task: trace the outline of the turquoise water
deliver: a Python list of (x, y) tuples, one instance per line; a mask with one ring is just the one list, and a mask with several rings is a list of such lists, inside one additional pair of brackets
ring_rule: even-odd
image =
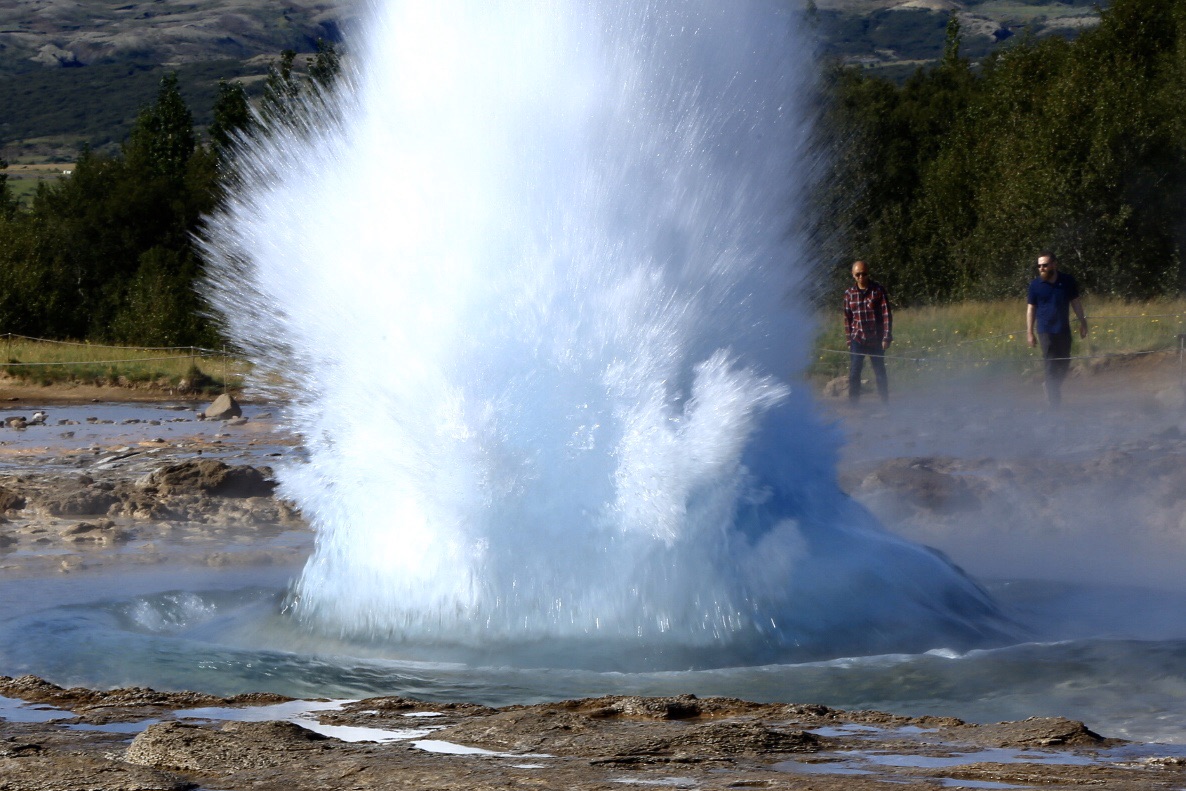
[[(38, 674), (58, 684), (100, 687), (138, 685), (164, 689), (192, 689), (220, 695), (266, 690), (298, 697), (360, 697), (388, 695), (500, 705), (609, 694), (732, 696), (761, 701), (813, 702), (848, 709), (878, 709), (903, 714), (951, 715), (977, 723), (1052, 715), (1079, 719), (1108, 737), (1186, 744), (1186, 634), (1184, 597), (1137, 589), (1072, 587), (1062, 584), (1012, 583), (991, 586), (1005, 608), (1033, 629), (1035, 639), (999, 648), (958, 652), (940, 648), (920, 653), (838, 658), (816, 662), (658, 672), (601, 672), (549, 666), (511, 666), (496, 656), (462, 662), (434, 659), (414, 647), (350, 644), (308, 632), (280, 612), (288, 577), (283, 569), (232, 572), (153, 573), (0, 585), (0, 675)], [(1143, 627), (1137, 632), (1125, 624), (1124, 610), (1143, 612)], [(1083, 615), (1095, 611), (1094, 623)]]

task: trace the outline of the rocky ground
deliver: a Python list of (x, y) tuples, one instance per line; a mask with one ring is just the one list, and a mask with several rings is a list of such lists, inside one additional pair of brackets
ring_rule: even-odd
[[(14, 679), (0, 676), (0, 695), (37, 705), (7, 710), (10, 717), (52, 708), (65, 718), (51, 722), (0, 722), (0, 790), (79, 789), (130, 791), (198, 789), (490, 789), (499, 788), (610, 789), (632, 784), (702, 789), (749, 788), (824, 789), (1045, 788), (1171, 789), (1186, 783), (1186, 760), (1103, 739), (1078, 722), (1049, 718), (977, 726), (949, 718), (905, 718), (877, 712), (844, 712), (817, 705), (751, 703), (733, 699), (607, 697), (495, 709), (463, 704), (436, 704), (394, 697), (328, 704), (303, 716), (282, 716), (283, 699), (272, 696), (241, 696), (226, 700), (190, 693), (162, 693), (136, 688), (102, 692), (60, 688), (30, 676)], [(247, 721), (203, 709), (212, 706), (238, 710)]]
[[(472, 789), (518, 787), (585, 789), (646, 785), (704, 789), (1038, 788), (1177, 789), (1186, 787), (1184, 751), (1105, 740), (1081, 723), (1055, 718), (976, 726), (951, 719), (835, 710), (805, 702), (761, 705), (730, 699), (612, 697), (500, 708), (388, 698), (296, 704), (270, 694), (223, 699), (189, 692), (65, 689), (28, 676), (0, 679), (0, 791), (59, 789)], [(1164, 560), (1167, 575), (1186, 559), (1186, 420), (1176, 368), (1072, 380), (1063, 412), (1047, 412), (1031, 383), (1006, 393), (957, 384), (900, 394), (888, 407), (826, 400), (822, 409), (850, 439), (841, 457), (842, 484), (896, 530), (938, 546), (976, 573), (1023, 561), (1050, 566), (1043, 540), (1069, 558), (1068, 573), (1083, 574), (1087, 563), (1122, 573), (1121, 550), (1136, 562), (1135, 541)], [(269, 460), (300, 451), (262, 408), (217, 425), (198, 419), (199, 404), (121, 426), (80, 404), (46, 406), (44, 422), (33, 423), (35, 403), (23, 395), (0, 414), (0, 574), (35, 578), (172, 563), (214, 566), (300, 563), (313, 539), (298, 513), (275, 496)], [(1133, 518), (1147, 526), (1135, 539)], [(1034, 538), (1033, 523), (1048, 526)]]
[[(12, 408), (0, 414), (6, 428), (0, 430), (0, 571), (8, 575), (40, 576), (56, 570), (65, 573), (111, 567), (158, 565), (173, 562), (211, 566), (300, 562), (312, 542), (308, 527), (291, 506), (274, 498), (270, 467), (262, 462), (294, 450), (295, 438), (277, 431), (269, 416), (219, 422), (199, 420), (197, 411), (161, 411), (160, 419), (115, 421), (88, 414), (88, 407), (46, 406), (47, 422), (14, 429), (11, 424), (19, 417), (32, 418), (36, 411)], [(61, 414), (74, 414), (78, 418), (56, 418)], [(286, 534), (290, 541), (273, 540)]]

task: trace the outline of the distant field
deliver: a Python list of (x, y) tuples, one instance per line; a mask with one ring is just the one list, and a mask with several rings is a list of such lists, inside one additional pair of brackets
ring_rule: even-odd
[(85, 343), (43, 341), (15, 336), (0, 335), (0, 377), (45, 386), (62, 383), (125, 387), (176, 388), (183, 379), (188, 379), (192, 389), (200, 392), (220, 390), (225, 386), (241, 387), (249, 365), (240, 360), (201, 349), (182, 347), (152, 349)]
[(6, 172), (8, 176), (8, 183), (12, 192), (18, 199), (23, 199), (26, 203), (36, 190), (38, 185), (44, 181), (54, 181), (73, 171), (74, 163), (10, 164)]
[(1098, 7), (1108, 3), (1091, 0), (995, 0), (955, 2), (951, 0), (815, 0), (823, 50), (827, 55), (874, 70), (890, 79), (902, 79), (942, 55), (948, 18), (954, 13), (960, 21), (962, 30), (961, 53), (974, 62), (981, 60), (999, 48), (1006, 47), (1020, 34), (1071, 36), (1098, 23)]

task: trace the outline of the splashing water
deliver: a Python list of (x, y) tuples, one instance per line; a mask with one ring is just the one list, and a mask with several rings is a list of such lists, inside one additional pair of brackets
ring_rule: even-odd
[(936, 553), (886, 534), (835, 482), (837, 437), (814, 417), (809, 396), (787, 378), (805, 362), (813, 329), (796, 295), (808, 266), (793, 223), (810, 170), (806, 160), (810, 58), (783, 3), (407, 2), (377, 10), (342, 88), (298, 128), (246, 146), (236, 164), (244, 182), (206, 229), (207, 293), (228, 334), (256, 363), (256, 385), (280, 389), (309, 456), (278, 471), (282, 495), (296, 502), (318, 531), (318, 545), (293, 593), (292, 611), (321, 630), (422, 650), (475, 652), (517, 662), (636, 667), (683, 667), (970, 644), (995, 634), (995, 608), (978, 587)]

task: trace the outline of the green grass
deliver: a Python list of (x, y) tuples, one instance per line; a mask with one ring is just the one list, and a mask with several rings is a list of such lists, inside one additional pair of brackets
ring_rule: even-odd
[[(923, 379), (930, 375), (952, 376), (1008, 370), (1036, 374), (1039, 353), (1026, 343), (1024, 299), (1008, 301), (970, 302), (947, 306), (903, 309), (894, 312), (894, 341), (888, 353), (890, 367), (904, 380)], [(1135, 303), (1084, 297), (1084, 306), (1088, 317), (1089, 335), (1082, 341), (1076, 336), (1072, 354), (1079, 358), (1078, 366), (1110, 356), (1158, 352), (1176, 355), (1179, 334), (1186, 333), (1186, 298)], [(814, 358), (807, 374), (813, 379), (825, 381), (846, 374), (848, 361), (843, 338), (843, 323), (838, 310), (820, 317), (821, 332), (817, 339)]]
[(195, 393), (221, 392), (224, 388), (241, 388), (248, 365), (237, 359), (185, 347), (173, 349), (144, 349), (83, 343), (58, 343), (0, 336), (0, 373), (21, 382), (43, 385), (68, 384), (176, 389), (182, 379), (188, 380)]
[[(974, 376), (1004, 372), (1036, 375), (1039, 370), (1038, 352), (1026, 343), (1023, 299), (1007, 301), (969, 302), (948, 306), (901, 309), (894, 312), (894, 342), (889, 352), (889, 364), (896, 381), (906, 383), (931, 377)], [(78, 383), (100, 385), (175, 388), (183, 378), (195, 383), (200, 393), (242, 388), (249, 364), (236, 358), (186, 349), (154, 350), (81, 343), (66, 344), (0, 337), (0, 374), (22, 381), (42, 385)], [(1179, 335), (1186, 333), (1186, 298), (1135, 303), (1086, 297), (1084, 301), (1089, 320), (1089, 338), (1076, 341), (1073, 350), (1077, 366), (1112, 357), (1155, 352), (1176, 355)], [(819, 316), (820, 330), (807, 376), (820, 383), (847, 374), (847, 362), (841, 319), (838, 310)]]

